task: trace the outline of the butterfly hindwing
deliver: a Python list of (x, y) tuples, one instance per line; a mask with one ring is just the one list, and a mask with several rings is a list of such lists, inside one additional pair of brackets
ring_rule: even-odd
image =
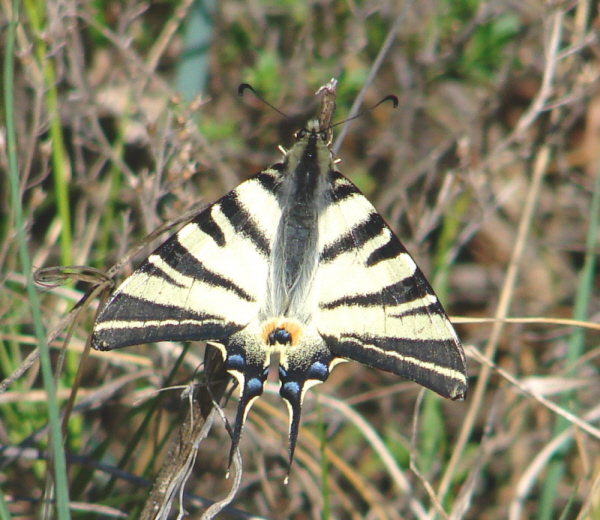
[[(330, 349), (314, 326), (309, 326), (302, 329), (302, 333), (291, 337), (288, 349), (282, 349), (280, 355), (279, 377), (280, 381), (280, 394), (288, 406), (290, 420), (289, 425), (289, 465), (292, 462), (300, 423), (302, 405), (305, 393), (310, 388), (326, 381), (331, 371), (339, 359)], [(295, 340), (296, 344), (290, 343)]]

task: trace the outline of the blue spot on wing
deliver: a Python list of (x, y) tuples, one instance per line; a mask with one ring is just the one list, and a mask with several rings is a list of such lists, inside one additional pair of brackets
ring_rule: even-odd
[(298, 395), (300, 392), (300, 385), (296, 382), (287, 382), (282, 386), (282, 391), (284, 391), (288, 392), (293, 395)]
[(253, 378), (247, 381), (247, 389), (251, 392), (255, 392), (261, 390), (262, 390), (263, 384), (261, 380), (257, 378)]
[(227, 366), (228, 370), (242, 370), (245, 366), (245, 360), (243, 356), (239, 354), (233, 354), (228, 356), (227, 361)]
[(328, 367), (324, 364), (320, 362), (315, 362), (309, 369), (306, 375), (308, 379), (313, 379), (321, 381), (325, 381), (329, 375), (329, 371)]

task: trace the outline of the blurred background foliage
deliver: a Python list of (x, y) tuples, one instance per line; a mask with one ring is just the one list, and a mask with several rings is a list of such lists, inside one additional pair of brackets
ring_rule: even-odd
[[(598, 323), (598, 138), (600, 126), (598, 4), (583, 0), (570, 2), (433, 0), (405, 3), (396, 0), (114, 1), (28, 0), (22, 3), (1, 2), (0, 24), (6, 28), (18, 6), (14, 53), (14, 80), (2, 86), (0, 165), (0, 373), (3, 379), (15, 373), (38, 343), (15, 236), (24, 230), (33, 268), (76, 265), (107, 269), (154, 229), (194, 208), (200, 209), (280, 157), (277, 145), (292, 146), (294, 132), (317, 112), (316, 89), (333, 77), (339, 79), (337, 122), (347, 118), (360, 91), (367, 88), (360, 109), (371, 106), (390, 93), (400, 97), (398, 110), (385, 105), (352, 121), (339, 151), (341, 171), (364, 191), (408, 247), (453, 316), (474, 318), (539, 317), (532, 322), (497, 325), (461, 322), (457, 327), (464, 344), (485, 354), (505, 372), (491, 372), (471, 353), (469, 363), (473, 391), (465, 403), (448, 403), (429, 393), (415, 409), (419, 387), (354, 363), (339, 365), (325, 385), (308, 393), (298, 449), (289, 484), (285, 487), (287, 418), (279, 397), (270, 390), (250, 411), (242, 445), (244, 477), (229, 517), (239, 517), (241, 510), (267, 518), (512, 518), (598, 518), (598, 438), (560, 418), (535, 396), (545, 396), (593, 426), (598, 418), (598, 333), (556, 319)], [(38, 325), (61, 333), (50, 344), (60, 410), (76, 387), (76, 405), (68, 423), (64, 448), (72, 516), (136, 515), (187, 408), (179, 389), (156, 395), (168, 382), (202, 381), (202, 345), (192, 344), (178, 370), (171, 372), (182, 350), (179, 344), (144, 345), (120, 352), (81, 354), (93, 323), (93, 309), (85, 309), (73, 325), (67, 358), (59, 357), (67, 331), (62, 321), (90, 286), (76, 280), (62, 286), (38, 289), (42, 318)], [(32, 517), (39, 508), (48, 472), (47, 403), (37, 362), (0, 393), (3, 512), (15, 518)], [(224, 496), (231, 484), (224, 478), (230, 440), (220, 423), (202, 444), (187, 492), (211, 502)], [(285, 119), (252, 95), (236, 95), (243, 81), (293, 119)], [(17, 175), (23, 222), (16, 220), (8, 179)], [(18, 170), (9, 168), (9, 132), (16, 135)], [(122, 280), (144, 256), (143, 252), (125, 264), (116, 281)], [(3, 64), (9, 63), (9, 32), (1, 33)], [(189, 498), (185, 507), (195, 515), (206, 506)], [(372, 433), (382, 438), (383, 451), (374, 448)], [(228, 418), (237, 406), (231, 401), (226, 408)], [(81, 362), (83, 379), (74, 383)], [(164, 236), (144, 248), (147, 254)]]

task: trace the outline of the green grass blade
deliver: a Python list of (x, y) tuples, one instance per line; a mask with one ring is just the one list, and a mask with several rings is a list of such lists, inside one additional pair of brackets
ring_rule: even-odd
[(42, 37), (44, 33), (44, 9), (45, 3), (43, 1), (26, 0), (24, 4), (29, 22), (35, 35), (35, 52), (39, 66), (43, 73), (46, 90), (46, 101), (49, 119), (49, 134), (52, 141), (52, 164), (55, 196), (59, 216), (61, 223), (60, 241), (61, 255), (61, 264), (66, 265), (72, 265), (72, 242), (68, 184), (70, 179), (69, 164), (65, 149), (59, 110), (58, 93), (56, 83), (56, 75), (52, 61), (47, 58), (47, 46)]
[(26, 280), (26, 287), (36, 337), (40, 351), (40, 363), (48, 404), (48, 417), (50, 428), (50, 439), (55, 477), (57, 517), (62, 520), (70, 518), (65, 455), (63, 448), (59, 417), (59, 409), (48, 346), (46, 341), (39, 300), (33, 280), (31, 261), (28, 250), (20, 188), (17, 154), (17, 141), (14, 114), (14, 47), (19, 8), (19, 0), (13, 0), (12, 9), (12, 19), (8, 25), (7, 39), (3, 78), (5, 95), (4, 100), (6, 118), (7, 146), (9, 165), (9, 175), (10, 197), (15, 223), (21, 267)]
[[(573, 319), (583, 321), (588, 320), (589, 305), (594, 284), (595, 268), (597, 256), (596, 247), (600, 216), (600, 161), (596, 168), (596, 174), (590, 212), (589, 224), (586, 240), (586, 252), (574, 304)], [(565, 472), (565, 457), (560, 460), (551, 463), (543, 486), (538, 518), (542, 520), (550, 520), (555, 513), (555, 501), (558, 494), (557, 489), (561, 479)], [(566, 357), (566, 368), (573, 367), (583, 353), (586, 329), (577, 327), (570, 335)], [(563, 432), (570, 424), (565, 418), (557, 416), (553, 434), (556, 436)], [(566, 393), (561, 400), (561, 406), (567, 409), (572, 405), (573, 393)], [(563, 456), (570, 445), (570, 441), (561, 449)], [(576, 375), (568, 370), (567, 375)]]

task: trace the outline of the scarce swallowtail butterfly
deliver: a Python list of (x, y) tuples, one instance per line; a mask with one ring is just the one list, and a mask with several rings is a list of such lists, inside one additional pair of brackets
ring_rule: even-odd
[(262, 394), (272, 353), (279, 353), (280, 394), (289, 407), (289, 461), (291, 465), (298, 433), (303, 397), (309, 388), (326, 380), (336, 363), (350, 359), (412, 380), (450, 399), (463, 400), (468, 387), (465, 355), (459, 340), (436, 295), (408, 252), (365, 196), (339, 172), (330, 145), (336, 83), (335, 79), (320, 89), (322, 104), (319, 120), (312, 121), (296, 134), (296, 142), (280, 161), (250, 178), (206, 209), (153, 252), (120, 286), (102, 309), (93, 328), (92, 346), (100, 351), (159, 341), (203, 341), (220, 349), (228, 371), (239, 382), (240, 396), (233, 432), (230, 459), (238, 445), (246, 417), (253, 401)]

